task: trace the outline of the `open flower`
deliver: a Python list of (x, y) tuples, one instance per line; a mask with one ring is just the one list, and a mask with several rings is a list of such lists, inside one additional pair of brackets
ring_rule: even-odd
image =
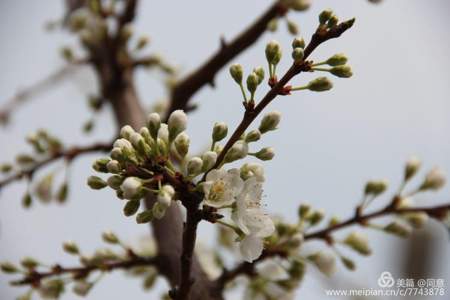
[(251, 177), (245, 181), (242, 191), (237, 198), (236, 204), (236, 209), (232, 215), (232, 219), (245, 235), (245, 236), (240, 243), (240, 250), (244, 260), (251, 262), (260, 256), (263, 250), (263, 239), (269, 236), (274, 232), (275, 228), (272, 220), (261, 208), (262, 185), (257, 181), (256, 177)]
[(217, 170), (213, 170), (207, 174), (205, 183), (203, 184), (203, 188), (205, 196), (205, 204), (209, 205), (209, 206), (218, 208), (232, 204), (235, 200), (236, 196), (240, 193), (243, 187), (243, 181), (240, 177), (240, 173), (238, 169), (232, 169), (227, 171), (222, 169)]

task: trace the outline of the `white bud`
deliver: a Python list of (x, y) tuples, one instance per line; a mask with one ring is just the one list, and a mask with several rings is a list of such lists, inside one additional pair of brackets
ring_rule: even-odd
[(282, 55), (281, 48), (280, 44), (277, 41), (273, 40), (267, 44), (265, 51), (267, 61), (272, 65), (276, 65), (278, 64), (280, 60)]
[(169, 207), (171, 203), (173, 197), (175, 193), (175, 192), (174, 188), (170, 185), (164, 185), (158, 195), (157, 200), (159, 204), (165, 207)]
[(436, 167), (435, 167), (427, 174), (424, 181), (420, 187), (419, 189), (422, 191), (429, 190), (438, 190), (444, 186), (446, 182), (445, 174), (443, 172), (440, 168)]
[(194, 157), (190, 159), (187, 164), (187, 174), (190, 175), (197, 175), (201, 172), (203, 164), (203, 162), (201, 158), (197, 157)]
[(207, 151), (202, 155), (203, 165), (203, 171), (209, 170), (209, 169), (213, 167), (216, 162), (217, 158), (217, 153), (213, 151)]
[(328, 276), (330, 276), (335, 273), (336, 269), (336, 261), (335, 257), (331, 252), (325, 251), (319, 251), (311, 257), (312, 260), (319, 270), (323, 273)]
[(273, 111), (266, 114), (261, 121), (260, 125), (259, 126), (259, 131), (263, 134), (269, 131), (275, 130), (277, 127), (280, 121), (281, 117), (281, 113), (277, 111)]
[(264, 161), (273, 159), (274, 155), (275, 157), (274, 149), (271, 147), (267, 147), (262, 149), (255, 154), (255, 158), (256, 157), (259, 159)]
[(140, 179), (136, 177), (127, 177), (122, 184), (120, 188), (123, 192), (123, 195), (125, 199), (133, 200), (140, 192), (142, 185), (142, 183)]
[(157, 113), (150, 113), (148, 117), (148, 125), (151, 136), (156, 140), (158, 136), (158, 131), (161, 125), (161, 118), (159, 114)]
[(124, 156), (123, 157), (123, 152), (121, 148), (117, 147), (114, 147), (111, 151), (111, 152), (110, 156), (115, 160), (122, 160)]
[(116, 160), (111, 160), (107, 163), (106, 167), (109, 172), (115, 174), (119, 173), (121, 170), (122, 169), (120, 163)]
[(120, 131), (120, 136), (125, 139), (130, 140), (131, 137), (133, 133), (135, 133), (134, 129), (129, 125), (126, 125), (122, 127)]
[(162, 140), (163, 141), (167, 144), (169, 140), (169, 136), (168, 125), (166, 124), (161, 124), (161, 125), (158, 131), (157, 135), (158, 139)]
[(258, 141), (261, 137), (261, 132), (257, 129), (250, 131), (245, 137), (245, 142), (250, 143), (250, 142), (254, 142)]
[(248, 153), (248, 144), (243, 141), (237, 141), (228, 151), (225, 156), (225, 162), (232, 162), (236, 160), (241, 159), (246, 157)]
[(177, 110), (173, 112), (172, 112), (170, 116), (168, 121), (169, 139), (171, 141), (173, 141), (176, 136), (180, 133), (186, 129), (187, 123), (187, 117), (185, 113), (181, 110)]
[(122, 151), (127, 150), (131, 151), (133, 150), (133, 146), (132, 145), (127, 139), (121, 138), (116, 140), (113, 145), (114, 148), (120, 148)]

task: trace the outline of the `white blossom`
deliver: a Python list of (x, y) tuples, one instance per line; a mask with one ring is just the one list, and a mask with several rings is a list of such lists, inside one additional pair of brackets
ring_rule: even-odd
[(245, 235), (245, 236), (240, 243), (240, 250), (244, 260), (251, 262), (261, 255), (263, 248), (263, 239), (271, 235), (275, 229), (273, 221), (261, 208), (262, 184), (257, 181), (255, 177), (251, 177), (245, 181), (242, 191), (238, 196), (236, 200), (236, 209), (232, 215), (232, 219)]
[(224, 206), (230, 205), (234, 202), (236, 197), (241, 191), (243, 187), (243, 181), (240, 177), (240, 172), (236, 169), (232, 169), (227, 171), (223, 169), (216, 169), (209, 172), (203, 185), (203, 188), (205, 196), (205, 204), (214, 207), (218, 208)]
[(133, 199), (137, 194), (140, 190), (142, 183), (140, 179), (136, 177), (127, 177), (124, 181), (121, 186), (121, 190), (123, 191), (123, 195), (125, 199)]
[(422, 190), (437, 190), (441, 188), (445, 185), (446, 181), (445, 175), (443, 171), (439, 168), (435, 167), (427, 174), (423, 183), (421, 187)]

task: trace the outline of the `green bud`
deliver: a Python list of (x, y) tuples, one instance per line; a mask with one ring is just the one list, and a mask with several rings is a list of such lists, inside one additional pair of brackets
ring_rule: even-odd
[(90, 188), (97, 190), (102, 189), (107, 186), (107, 184), (104, 180), (99, 177), (95, 176), (91, 176), (89, 177), (88, 178), (87, 183)]
[(33, 258), (31, 257), (26, 257), (21, 260), (21, 264), (24, 268), (28, 269), (32, 269), (36, 268), (39, 264), (40, 263)]
[(114, 176), (110, 176), (107, 180), (107, 183), (109, 187), (115, 190), (119, 190), (125, 178), (119, 175), (112, 175)]
[(319, 21), (322, 25), (328, 22), (329, 20), (333, 15), (333, 11), (329, 9), (327, 9), (323, 11), (319, 14)]
[(229, 70), (232, 77), (237, 84), (241, 84), (243, 79), (243, 69), (241, 65), (239, 64), (233, 64), (230, 68)]
[(282, 54), (280, 44), (276, 41), (273, 40), (267, 44), (265, 51), (266, 58), (269, 64), (273, 65), (277, 65), (279, 62), (281, 58)]
[(225, 162), (229, 163), (246, 157), (248, 153), (248, 144), (243, 141), (237, 141), (229, 150), (226, 154), (224, 160)]
[(308, 218), (310, 225), (313, 226), (318, 224), (323, 220), (324, 216), (324, 212), (320, 210), (316, 210), (318, 211), (311, 212), (313, 213), (309, 215)]
[(25, 194), (22, 199), (22, 204), (24, 208), (29, 208), (32, 204), (32, 197), (30, 193), (28, 192), (26, 193)]
[(311, 206), (308, 204), (301, 204), (298, 211), (299, 218), (302, 219), (306, 218), (311, 210)]
[(344, 78), (348, 78), (352, 76), (353, 74), (350, 66), (346, 65), (342, 65), (340, 66), (336, 66), (330, 69), (330, 73), (338, 77)]
[(406, 163), (404, 173), (404, 180), (405, 182), (412, 178), (418, 171), (419, 170), (421, 165), (421, 161), (416, 157), (411, 157)]
[(275, 32), (278, 28), (278, 20), (279, 19), (275, 18), (273, 19), (269, 22), (267, 26), (267, 30), (272, 31), (270, 32)]
[(258, 79), (258, 86), (263, 81), (265, 76), (265, 72), (263, 67), (259, 66), (260, 67), (257, 67), (253, 69), (253, 73), (255, 73), (257, 75)]
[(152, 210), (148, 210), (143, 212), (142, 212), (137, 215), (136, 220), (137, 223), (140, 224), (148, 223), (152, 221), (153, 219), (153, 215)]
[(281, 117), (281, 113), (277, 111), (273, 111), (264, 115), (263, 119), (262, 119), (258, 129), (259, 130), (261, 134), (263, 134), (269, 131), (272, 131), (276, 129), (280, 121)]
[(215, 142), (220, 141), (226, 137), (228, 132), (228, 128), (226, 124), (222, 122), (218, 122), (214, 124), (212, 135), (212, 140)]
[(1, 264), (0, 262), (0, 267), (1, 271), (7, 274), (13, 274), (18, 272), (19, 270), (15, 265), (9, 262), (2, 262)]
[(388, 233), (390, 233), (396, 235), (400, 237), (407, 237), (410, 235), (411, 231), (408, 227), (396, 221), (393, 222), (385, 226), (383, 230)]
[(254, 142), (258, 141), (261, 137), (261, 132), (257, 129), (250, 131), (245, 137), (245, 142), (248, 143)]
[(347, 63), (348, 59), (343, 53), (338, 53), (329, 58), (325, 63), (331, 66), (337, 66), (344, 65)]
[(80, 252), (77, 244), (72, 241), (68, 241), (63, 243), (63, 249), (66, 253), (74, 255), (78, 255)]
[(309, 82), (307, 88), (312, 91), (320, 92), (330, 90), (333, 86), (332, 82), (326, 77), (319, 77)]
[(108, 173), (107, 166), (107, 165), (110, 160), (109, 158), (100, 158), (102, 159), (98, 159), (93, 163), (92, 167), (95, 171), (104, 173)]
[(249, 75), (248, 76), (246, 82), (248, 91), (253, 94), (256, 91), (259, 81), (258, 75), (253, 72)]
[(332, 15), (330, 19), (328, 20), (327, 25), (330, 29), (331, 28), (335, 26), (339, 23), (339, 20), (337, 16), (336, 15)]
[(190, 141), (189, 137), (185, 132), (181, 133), (175, 138), (174, 143), (175, 148), (178, 154), (183, 158), (188, 154)]
[(112, 244), (119, 244), (120, 242), (120, 241), (117, 236), (113, 232), (109, 231), (107, 231), (102, 234), (102, 238), (104, 242)]
[(353, 260), (352, 260), (347, 257), (341, 256), (341, 260), (343, 264), (348, 270), (353, 271), (356, 269), (356, 266)]
[(427, 222), (429, 218), (428, 214), (423, 212), (414, 212), (412, 213), (407, 213), (402, 215), (403, 218), (413, 227), (417, 229), (422, 228)]
[(304, 52), (303, 48), (295, 48), (292, 53), (292, 58), (293, 58), (295, 62), (301, 62), (303, 60), (304, 56)]
[(352, 232), (347, 236), (343, 242), (344, 244), (348, 246), (362, 255), (370, 255), (372, 251), (371, 250), (368, 243), (368, 237), (358, 232)]
[(300, 37), (296, 37), (293, 41), (292, 43), (292, 47), (293, 49), (297, 48), (301, 48), (304, 49), (305, 47), (305, 43), (304, 39)]
[(23, 165), (28, 165), (32, 164), (36, 162), (34, 158), (30, 155), (24, 154), (20, 154), (16, 156), (16, 160), (18, 164)]
[(364, 190), (365, 195), (370, 195), (377, 196), (385, 192), (388, 187), (388, 183), (387, 180), (380, 180), (376, 181), (368, 181), (365, 187), (365, 192)]
[(115, 160), (111, 160), (107, 163), (106, 167), (109, 173), (118, 174), (122, 169), (121, 165), (120, 165), (119, 161)]
[(68, 47), (63, 47), (61, 50), (61, 54), (63, 58), (64, 59), (68, 62), (72, 62), (74, 59), (74, 55), (72, 49)]
[(144, 279), (143, 286), (144, 290), (148, 290), (152, 288), (153, 287), (155, 282), (156, 282), (157, 276), (158, 274), (155, 272), (151, 272), (151, 273), (147, 275)]
[(297, 24), (294, 22), (290, 20), (287, 20), (287, 28), (290, 34), (295, 35), (297, 35), (299, 33), (299, 29)]
[(12, 169), (13, 168), (11, 164), (5, 164), (7, 163), (0, 165), (0, 172), (3, 173), (9, 173)]
[(123, 209), (124, 215), (128, 217), (134, 215), (138, 210), (140, 206), (140, 200), (128, 200), (126, 204)]
[(292, 262), (290, 267), (288, 271), (291, 278), (300, 280), (302, 279), (304, 275), (306, 270), (306, 266), (304, 261), (299, 259), (294, 259)]
[(69, 187), (67, 182), (64, 182), (60, 187), (58, 190), (56, 195), (58, 202), (63, 203), (67, 200), (67, 198)]
[(58, 299), (60, 296), (64, 291), (65, 285), (64, 287), (64, 283), (65, 282), (60, 279), (53, 279), (49, 280), (44, 280), (39, 287), (39, 291), (40, 295), (43, 299)]
[(81, 280), (83, 281), (76, 281), (73, 287), (73, 292), (77, 295), (83, 297), (85, 297), (89, 292), (92, 288), (94, 284), (86, 281)]
[(148, 117), (148, 127), (151, 135), (154, 140), (156, 140), (158, 136), (158, 132), (161, 125), (161, 118), (159, 114), (157, 113), (150, 113)]
[(261, 160), (265, 161), (273, 159), (274, 155), (275, 157), (274, 149), (271, 147), (267, 147), (262, 149), (255, 154), (255, 158), (256, 157)]

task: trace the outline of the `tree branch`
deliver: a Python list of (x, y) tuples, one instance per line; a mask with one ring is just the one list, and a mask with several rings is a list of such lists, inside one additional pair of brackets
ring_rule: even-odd
[(35, 172), (49, 164), (59, 159), (63, 158), (70, 161), (82, 154), (93, 152), (106, 151), (110, 151), (112, 143), (97, 143), (92, 145), (86, 146), (76, 146), (57, 152), (46, 158), (36, 163), (31, 167), (25, 170), (19, 171), (0, 181), (0, 190), (5, 186), (15, 181), (19, 180), (23, 178), (31, 178)]
[(126, 260), (115, 260), (93, 265), (72, 267), (65, 267), (58, 265), (53, 266), (51, 270), (47, 272), (40, 272), (33, 270), (22, 279), (10, 283), (15, 286), (28, 285), (39, 286), (41, 280), (48, 278), (65, 274), (70, 274), (79, 279), (87, 277), (92, 272), (96, 271), (109, 272), (118, 269), (128, 269), (141, 266), (154, 266), (159, 269), (162, 266), (159, 257), (139, 257), (134, 254), (129, 256)]
[(275, 1), (275, 3), (266, 10), (256, 21), (229, 43), (222, 43), (221, 48), (202, 65), (196, 70), (182, 80), (173, 88), (171, 96), (171, 101), (168, 112), (168, 115), (175, 110), (180, 109), (186, 109), (189, 101), (193, 95), (205, 85), (209, 83), (213, 85), (214, 78), (218, 71), (224, 67), (228, 63), (239, 54), (255, 43), (260, 36), (265, 32), (268, 24), (272, 19), (285, 14), (287, 10), (279, 1)]

